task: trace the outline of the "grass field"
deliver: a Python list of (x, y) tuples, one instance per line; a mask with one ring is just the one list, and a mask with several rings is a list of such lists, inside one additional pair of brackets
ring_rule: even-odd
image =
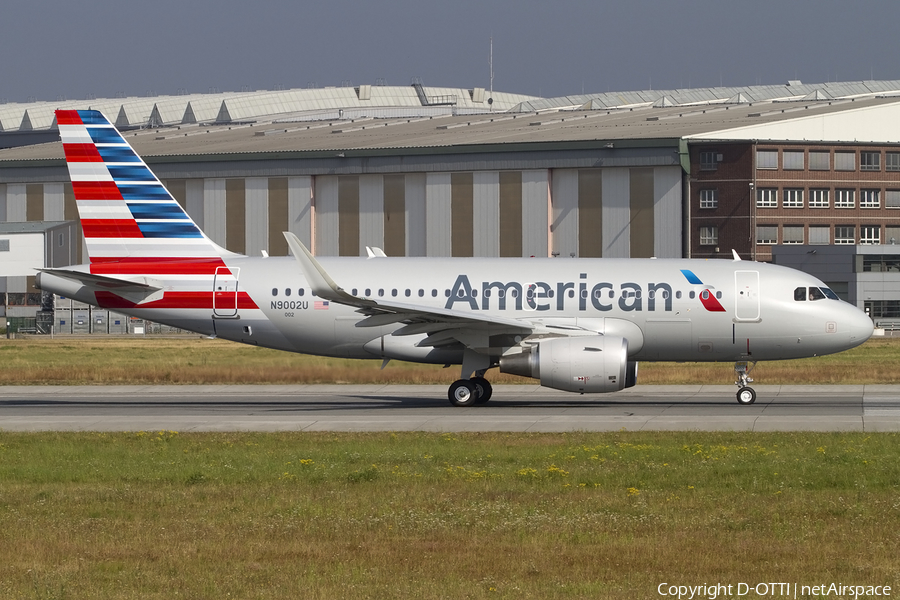
[(268, 434), (178, 434), (174, 432), (136, 432), (117, 434), (0, 434), (0, 597), (49, 599), (288, 598), (559, 598), (624, 599), (657, 597), (657, 585), (756, 582), (830, 583), (900, 586), (900, 491), (899, 436), (891, 434), (616, 433), (612, 434)]
[[(0, 340), (0, 385), (57, 384), (201, 384), (252, 383), (292, 384), (305, 383), (391, 383), (448, 384), (459, 377), (458, 366), (444, 369), (440, 366), (415, 364), (393, 361), (382, 371), (380, 360), (365, 361), (307, 356), (199, 337), (171, 338), (58, 338), (32, 337), (18, 340)], [(876, 338), (855, 349), (835, 355), (791, 361), (761, 362), (752, 373), (758, 384), (819, 384), (900, 383), (900, 373), (896, 366), (900, 360), (900, 339)], [(729, 363), (645, 363), (640, 365), (638, 382), (644, 384), (730, 384), (734, 382), (733, 365)], [(531, 383), (535, 381), (499, 373), (495, 368), (487, 375), (493, 383)]]
[[(602, 434), (180, 434), (173, 432), (18, 434), (0, 432), (0, 598), (48, 599), (399, 598), (658, 598), (657, 586), (781, 582), (809, 585), (836, 583), (900, 587), (900, 436), (893, 434), (626, 433)], [(0, 341), (0, 384), (255, 383), (449, 383), (459, 370), (394, 362), (382, 372), (379, 362), (308, 357), (208, 339), (32, 339)], [(900, 341), (879, 339), (837, 356), (761, 364), (753, 373), (759, 383), (894, 383)], [(641, 364), (640, 383), (731, 384), (731, 364)], [(492, 382), (527, 382), (492, 372)]]

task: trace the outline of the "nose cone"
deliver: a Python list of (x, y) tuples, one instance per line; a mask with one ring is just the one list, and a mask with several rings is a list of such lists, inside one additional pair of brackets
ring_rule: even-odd
[(868, 340), (874, 332), (874, 325), (871, 319), (862, 311), (851, 305), (847, 305), (844, 312), (846, 313), (843, 319), (846, 323), (845, 327), (849, 334), (850, 348), (858, 346)]

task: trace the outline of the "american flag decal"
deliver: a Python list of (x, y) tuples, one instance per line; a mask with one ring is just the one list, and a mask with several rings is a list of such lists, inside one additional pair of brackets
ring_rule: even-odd
[(329, 301), (315, 301), (314, 304), (314, 310), (328, 310), (329, 306)]

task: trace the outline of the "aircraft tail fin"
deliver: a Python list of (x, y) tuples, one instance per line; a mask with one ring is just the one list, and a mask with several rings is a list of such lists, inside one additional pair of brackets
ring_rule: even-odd
[(56, 116), (89, 256), (91, 263), (133, 260), (214, 258), (235, 255), (216, 244), (205, 235), (105, 116), (96, 110), (56, 110)]

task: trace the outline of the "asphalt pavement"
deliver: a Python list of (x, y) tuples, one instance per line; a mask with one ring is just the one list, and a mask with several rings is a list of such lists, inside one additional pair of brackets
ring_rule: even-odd
[(449, 405), (446, 386), (382, 385), (231, 385), (185, 386), (0, 386), (0, 431), (369, 431), (421, 431), (444, 432), (486, 431), (535, 432), (643, 430), (768, 431), (900, 431), (900, 386), (884, 385), (814, 386), (756, 386), (757, 402), (751, 406), (738, 405), (735, 386), (638, 386), (612, 394), (578, 395), (530, 385), (495, 386), (491, 401), (483, 405), (462, 408)]

